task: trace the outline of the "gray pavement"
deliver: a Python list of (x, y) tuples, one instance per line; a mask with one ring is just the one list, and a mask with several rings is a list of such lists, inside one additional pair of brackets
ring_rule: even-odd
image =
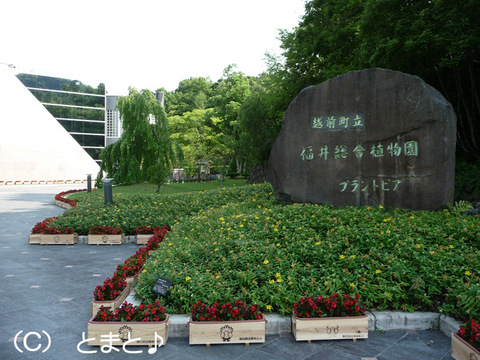
[[(127, 354), (120, 348), (119, 352), (103, 353), (98, 347), (80, 346), (81, 351), (96, 351), (95, 355), (78, 352), (77, 346), (82, 340), (82, 333), (86, 334), (94, 288), (112, 275), (115, 268), (138, 249), (138, 245), (128, 244), (113, 246), (96, 246), (81, 244), (70, 246), (56, 246), (28, 245), (28, 235), (32, 227), (45, 218), (61, 214), (64, 210), (54, 205), (54, 195), (64, 190), (82, 188), (86, 186), (75, 185), (0, 185), (0, 359), (156, 359), (326, 359), (370, 359), (387, 360), (413, 359), (417, 360), (438, 359), (452, 359), (450, 338), (437, 330), (400, 330), (381, 332), (370, 331), (368, 339), (353, 342), (349, 340), (334, 341), (296, 342), (292, 335), (268, 335), (264, 344), (236, 345), (189, 346), (187, 337), (169, 337), (167, 344), (150, 356), (146, 347), (129, 348), (130, 352), (141, 350), (142, 354)], [(51, 339), (51, 347), (45, 351), (48, 345), (47, 334)]]

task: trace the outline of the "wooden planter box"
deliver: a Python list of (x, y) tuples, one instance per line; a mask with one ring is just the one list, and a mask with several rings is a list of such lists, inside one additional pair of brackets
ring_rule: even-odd
[(29, 244), (55, 245), (72, 245), (77, 243), (78, 237), (76, 233), (72, 234), (29, 234)]
[(211, 344), (234, 344), (243, 343), (247, 346), (251, 343), (265, 343), (265, 327), (266, 319), (264, 314), (260, 320), (232, 321), (207, 321), (203, 322), (197, 321), (193, 321), (191, 317), (188, 322), (189, 324), (189, 345), (204, 344), (208, 347)]
[(456, 333), (453, 333), (451, 338), (452, 340), (452, 347), (451, 354), (454, 359), (459, 360), (480, 360), (480, 351), (479, 351), (469, 344), (464, 340)]
[(99, 245), (106, 245), (123, 244), (123, 234), (111, 235), (113, 234), (104, 235), (88, 234), (88, 244)]
[(113, 300), (103, 301), (99, 301), (93, 300), (91, 306), (91, 314), (93, 318), (97, 313), (101, 306), (104, 306), (104, 308), (109, 308), (113, 311), (122, 305), (125, 300), (130, 293), (131, 291), (131, 285), (127, 283), (126, 287), (117, 298)]
[(30, 234), (29, 237), (29, 244), (40, 244), (40, 237), (43, 235), (41, 234)]
[(328, 340), (351, 339), (354, 341), (358, 339), (368, 338), (368, 315), (363, 316), (341, 317), (309, 318), (299, 318), (295, 316), (292, 316), (292, 331), (297, 342), (298, 341), (308, 341), (309, 343), (313, 340)]
[(137, 234), (136, 237), (136, 243), (139, 245), (146, 245), (151, 237), (153, 237), (154, 234)]
[(160, 322), (105, 322), (93, 321), (93, 317), (88, 323), (88, 339), (95, 339), (88, 341), (88, 346), (102, 346), (109, 343), (104, 341), (109, 338), (111, 333), (113, 336), (120, 335), (117, 341), (113, 341), (112, 345), (116, 347), (123, 346), (124, 343), (128, 341), (130, 335), (131, 342), (127, 345), (140, 346), (147, 346), (151, 347), (165, 345), (169, 335), (169, 327), (170, 321), (168, 313), (165, 320)]

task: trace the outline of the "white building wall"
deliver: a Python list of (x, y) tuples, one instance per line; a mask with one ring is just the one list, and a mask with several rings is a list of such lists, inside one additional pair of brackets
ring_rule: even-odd
[(0, 65), (0, 184), (24, 182), (47, 182), (80, 181), (85, 180), (88, 174), (92, 174), (94, 179), (99, 171), (98, 165), (51, 115), (16, 77), (12, 69), (5, 66)]

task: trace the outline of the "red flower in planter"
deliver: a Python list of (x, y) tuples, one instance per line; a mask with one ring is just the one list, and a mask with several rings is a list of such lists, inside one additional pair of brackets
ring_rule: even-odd
[(472, 318), (467, 322), (461, 325), (458, 334), (459, 336), (472, 346), (478, 350), (480, 350), (480, 324), (478, 324), (476, 320)]
[(112, 278), (108, 278), (104, 281), (103, 286), (100, 285), (95, 288), (94, 295), (94, 301), (109, 301), (113, 300), (120, 295), (121, 291), (123, 291), (127, 285), (125, 277), (115, 274)]
[(139, 226), (136, 231), (136, 234), (153, 234), (158, 231), (160, 231), (164, 229), (164, 227), (156, 226)]
[(124, 277), (128, 277), (135, 276), (140, 270), (143, 266), (147, 258), (147, 252), (145, 248), (140, 248), (134, 255), (130, 257), (122, 264), (118, 265), (115, 273)]
[(236, 301), (232, 304), (231, 302), (221, 305), (216, 302), (211, 306), (209, 306), (200, 301), (193, 305), (191, 312), (192, 318), (195, 321), (227, 321), (254, 320), (258, 320), (262, 318), (262, 314), (257, 305), (248, 305), (241, 301)]
[(336, 317), (357, 316), (361, 316), (365, 315), (365, 307), (359, 303), (359, 296), (357, 293), (353, 299), (347, 294), (342, 298), (339, 294), (335, 293), (326, 298), (321, 296), (315, 298), (312, 296), (308, 297), (302, 297), (299, 302), (294, 304), (294, 315), (300, 318), (323, 317)]
[(134, 306), (126, 301), (117, 309), (113, 312), (108, 308), (101, 307), (94, 318), (93, 321), (124, 321), (147, 322), (156, 322), (166, 320), (166, 310), (160, 303), (158, 300), (153, 304), (146, 304), (148, 305), (141, 304), (138, 306)]
[(68, 204), (73, 207), (77, 206), (77, 202), (73, 200), (66, 198), (65, 195), (68, 195), (74, 193), (80, 192), (87, 191), (87, 189), (79, 189), (75, 190), (71, 190), (65, 191), (60, 193), (55, 196), (55, 200), (57, 200)]
[(45, 219), (43, 221), (36, 224), (32, 229), (32, 234), (73, 234), (75, 230), (71, 227), (57, 227), (59, 228), (48, 226), (58, 217), (53, 217)]
[(123, 233), (123, 229), (119, 228), (121, 227), (103, 226), (95, 225), (95, 226), (89, 229), (89, 234), (104, 235), (114, 235)]

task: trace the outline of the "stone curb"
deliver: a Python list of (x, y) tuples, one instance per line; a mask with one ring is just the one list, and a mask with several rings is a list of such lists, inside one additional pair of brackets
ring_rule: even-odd
[[(454, 332), (458, 330), (461, 322), (438, 313), (422, 312), (411, 313), (391, 311), (379, 311), (372, 312), (368, 311), (369, 327), (368, 331), (421, 330), (439, 330), (449, 337)], [(275, 335), (290, 334), (292, 331), (291, 316), (284, 316), (274, 313), (266, 315), (267, 321), (265, 330), (267, 335)], [(189, 337), (188, 326), (189, 315), (183, 314), (174, 314), (170, 316), (170, 324), (169, 337)]]

